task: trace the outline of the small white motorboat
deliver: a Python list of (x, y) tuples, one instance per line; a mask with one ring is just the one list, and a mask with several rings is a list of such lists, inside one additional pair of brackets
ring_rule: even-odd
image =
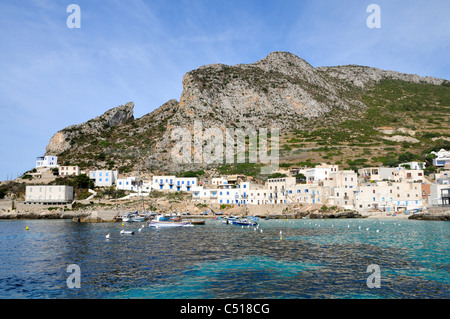
[(150, 221), (149, 223), (149, 227), (153, 227), (157, 228), (164, 227), (193, 227), (193, 224), (190, 222), (185, 222), (181, 221), (181, 218), (172, 218), (166, 217), (162, 215), (157, 215), (154, 220)]
[(142, 216), (139, 215), (137, 211), (136, 212), (125, 214), (122, 217), (122, 221), (125, 222), (141, 222), (145, 221), (146, 217)]
[(127, 234), (134, 235), (134, 231), (127, 231), (123, 229), (120, 231), (120, 234)]

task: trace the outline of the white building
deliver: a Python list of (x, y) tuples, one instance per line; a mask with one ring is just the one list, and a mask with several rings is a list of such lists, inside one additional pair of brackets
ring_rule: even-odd
[(311, 183), (321, 181), (328, 180), (331, 173), (334, 173), (338, 171), (338, 166), (336, 165), (320, 164), (322, 165), (317, 166), (313, 168), (306, 169), (304, 174), (308, 183)]
[(97, 170), (93, 171), (89, 171), (89, 178), (93, 180), (94, 180), (95, 186), (98, 187), (110, 187), (114, 185), (116, 180), (117, 180), (119, 173), (117, 170), (113, 171), (114, 170)]
[(433, 154), (437, 157), (434, 159), (433, 160), (433, 166), (441, 166), (450, 165), (450, 151), (446, 151), (445, 149), (441, 149), (440, 151), (436, 152), (432, 152), (429, 154)]
[(359, 169), (358, 172), (362, 181), (392, 181), (396, 182), (405, 181), (413, 181), (422, 182), (424, 179), (424, 173), (423, 169), (407, 169), (404, 167), (381, 167), (377, 168), (373, 167)]
[(37, 157), (36, 162), (36, 168), (40, 168), (49, 167), (49, 168), (58, 167), (57, 160), (57, 156), (52, 155), (48, 155), (50, 156)]
[(444, 205), (446, 206), (450, 206), (450, 184), (448, 184), (448, 180), (444, 180), (444, 182), (442, 183), (434, 183), (430, 185), (430, 191), (429, 204), (432, 206), (440, 206)]
[(73, 201), (73, 187), (64, 185), (39, 185), (35, 186), (26, 186), (25, 202), (30, 203), (53, 204), (60, 204), (69, 203)]
[(194, 187), (198, 186), (198, 177), (187, 177), (165, 176), (153, 176), (152, 181), (152, 189), (156, 190), (165, 191), (185, 191), (189, 192), (192, 191)]
[(115, 183), (116, 185), (116, 189), (124, 190), (137, 191), (137, 186), (138, 188), (136, 177), (128, 177), (124, 178), (118, 178)]
[(405, 162), (407, 163), (402, 163), (397, 166), (400, 167), (408, 167), (412, 170), (421, 170), (425, 169), (425, 162)]
[(59, 175), (62, 176), (76, 176), (80, 175), (81, 172), (79, 167), (77, 166), (60, 166), (59, 169)]
[(355, 193), (355, 198), (354, 205), (357, 210), (362, 210), (379, 209), (385, 211), (392, 212), (422, 207), (423, 205), (422, 188), (420, 183), (404, 182), (379, 182), (375, 183), (369, 183), (361, 185)]
[(212, 178), (211, 183), (211, 184), (217, 186), (224, 185), (228, 185), (228, 181), (227, 179), (223, 177), (218, 177), (220, 178)]

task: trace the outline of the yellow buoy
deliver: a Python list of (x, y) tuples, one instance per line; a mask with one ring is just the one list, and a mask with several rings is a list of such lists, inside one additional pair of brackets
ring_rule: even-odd
[(28, 225), (26, 228), (27, 232), (29, 229)]
[(122, 223), (122, 226), (124, 226), (124, 223)]

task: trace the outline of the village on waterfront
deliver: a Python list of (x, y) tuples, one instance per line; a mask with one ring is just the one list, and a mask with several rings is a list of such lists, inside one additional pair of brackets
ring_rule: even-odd
[(116, 220), (125, 213), (136, 210), (141, 214), (152, 212), (160, 214), (177, 214), (186, 217), (213, 217), (219, 215), (256, 216), (268, 218), (351, 218), (360, 217), (381, 218), (386, 217), (448, 220), (450, 207), (450, 151), (442, 150), (433, 153), (433, 165), (436, 169), (434, 174), (426, 176), (424, 172), (425, 162), (402, 163), (396, 167), (368, 167), (357, 170), (340, 170), (338, 165), (322, 164), (311, 167), (281, 167), (265, 180), (239, 174), (221, 176), (213, 172), (206, 175), (204, 171), (188, 172), (180, 176), (170, 175), (122, 174), (117, 170), (98, 170), (82, 171), (79, 166), (59, 165), (57, 156), (49, 155), (37, 158), (35, 168), (17, 179), (26, 183), (22, 197), (4, 192), (0, 204), (0, 218), (71, 218), (76, 221), (102, 222)]

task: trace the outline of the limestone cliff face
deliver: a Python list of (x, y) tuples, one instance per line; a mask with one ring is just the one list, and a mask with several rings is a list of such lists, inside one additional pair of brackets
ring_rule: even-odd
[(339, 82), (311, 66), (305, 61), (290, 53), (284, 52), (273, 52), (263, 59), (253, 64), (229, 66), (221, 64), (214, 64), (201, 67), (186, 74), (183, 79), (183, 90), (179, 104), (179, 112), (174, 116), (173, 122), (185, 123), (202, 120), (205, 126), (215, 125), (246, 128), (253, 127), (263, 127), (295, 128), (302, 127), (305, 123), (304, 119), (322, 116), (334, 108), (348, 109), (352, 106), (364, 107), (361, 103), (346, 97)]
[(97, 134), (106, 128), (118, 126), (119, 125), (134, 120), (133, 110), (134, 106), (134, 102), (129, 102), (129, 103), (110, 109), (102, 115), (95, 118), (84, 123), (76, 125), (72, 125), (58, 132), (51, 138), (46, 150), (46, 155), (51, 154), (57, 155), (69, 149), (72, 145), (76, 143), (76, 138), (81, 134)]

